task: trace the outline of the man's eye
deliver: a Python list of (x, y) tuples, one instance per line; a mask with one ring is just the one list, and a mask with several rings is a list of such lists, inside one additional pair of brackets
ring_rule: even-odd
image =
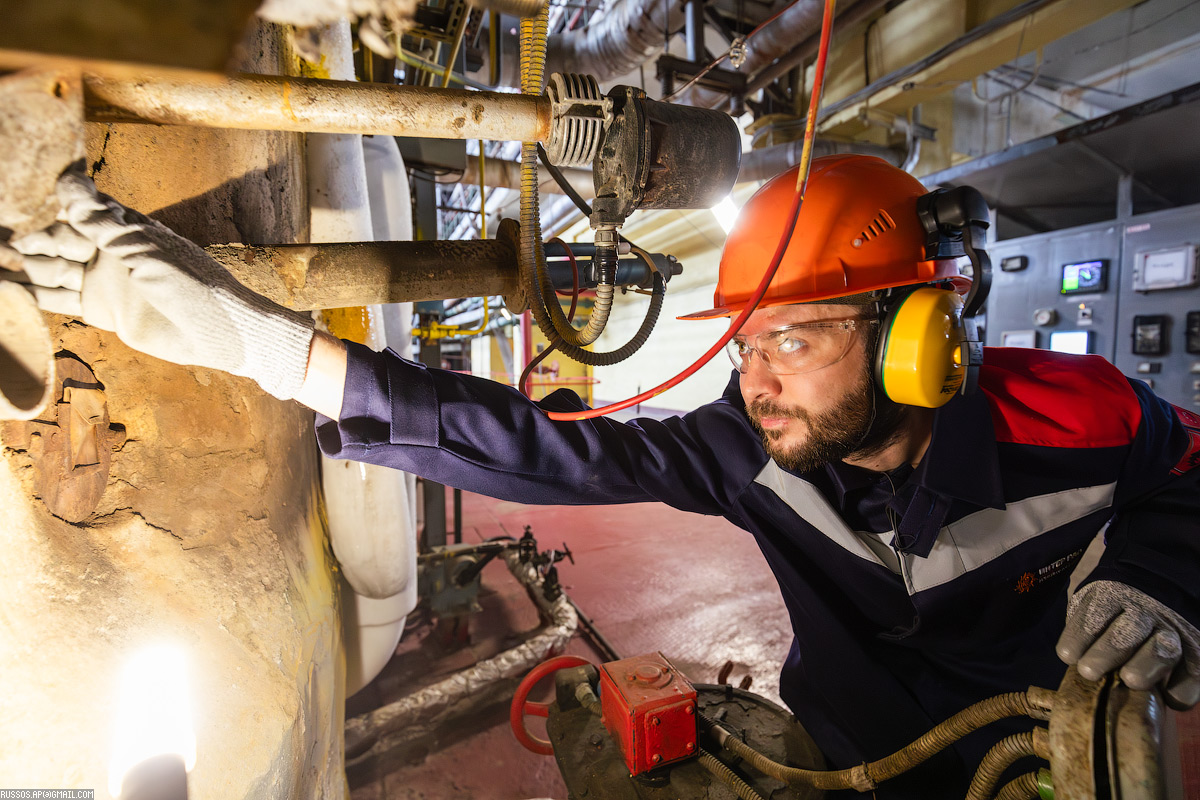
[(736, 349), (737, 355), (745, 355), (749, 348), (746, 342), (737, 340), (734, 340), (733, 343)]
[(787, 337), (780, 341), (777, 349), (780, 354), (794, 354), (800, 352), (809, 346), (805, 340), (793, 337)]

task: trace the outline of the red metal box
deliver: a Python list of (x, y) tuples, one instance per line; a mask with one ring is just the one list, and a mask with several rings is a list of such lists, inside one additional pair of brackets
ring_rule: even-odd
[(659, 652), (608, 663), (600, 666), (600, 694), (603, 724), (620, 747), (631, 775), (637, 775), (662, 765), (690, 757), (696, 754), (697, 730), (695, 708), (696, 692), (691, 683)]

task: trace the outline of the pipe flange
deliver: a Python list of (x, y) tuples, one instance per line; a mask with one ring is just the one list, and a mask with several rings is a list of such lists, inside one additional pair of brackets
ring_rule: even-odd
[(591, 164), (599, 148), (604, 130), (612, 121), (612, 100), (602, 95), (596, 79), (589, 75), (566, 73), (554, 73), (549, 78), (545, 91), (551, 102), (551, 132), (546, 148), (550, 161), (557, 166), (580, 167)]
[(529, 308), (529, 298), (526, 292), (526, 282), (519, 277), (520, 270), (517, 266), (520, 243), (520, 225), (516, 220), (505, 218), (500, 221), (495, 238), (503, 241), (512, 251), (511, 261), (518, 276), (515, 282), (515, 289), (510, 293), (503, 295), (504, 305), (511, 314), (520, 314)]

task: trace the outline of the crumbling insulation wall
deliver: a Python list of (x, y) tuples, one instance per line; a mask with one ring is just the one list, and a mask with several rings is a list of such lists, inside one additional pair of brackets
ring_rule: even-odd
[[(50, 423), (7, 423), (0, 427), (0, 494), (6, 555), (0, 562), (0, 670), (6, 686), (0, 697), (0, 774), (6, 787), (90, 788), (107, 798), (107, 769), (121, 668), (133, 653), (147, 645), (172, 642), (186, 654), (198, 755), (188, 783), (191, 798), (341, 797), (342, 654), (332, 563), (317, 503), (317, 462), (309, 412), (267, 396), (251, 382), (206, 369), (174, 366), (132, 351), (111, 335), (64, 317), (48, 317), (56, 349), (89, 365), (102, 387), (111, 427), (105, 439), (112, 458), (98, 504), (75, 523), (53, 514), (42, 498), (55, 479), (46, 452)], [(131, 125), (88, 125), (88, 165), (100, 188), (198, 242), (291, 242), (307, 238), (302, 135)], [(245, 42), (242, 70), (298, 75), (298, 66), (278, 28), (264, 25)]]

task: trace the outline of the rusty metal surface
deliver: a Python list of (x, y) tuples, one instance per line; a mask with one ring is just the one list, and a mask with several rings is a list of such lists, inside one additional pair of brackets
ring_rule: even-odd
[(45, 419), (27, 423), (30, 436), (30, 451), (34, 456), (35, 485), (42, 500), (52, 513), (69, 522), (80, 522), (87, 519), (96, 508), (106, 488), (113, 448), (119, 448), (125, 441), (124, 429), (110, 427), (107, 403), (102, 387), (89, 367), (73, 356), (61, 352), (55, 360), (57, 405), (47, 413)]
[(475, 295), (512, 295), (518, 292), (515, 251), (504, 239), (463, 241), (384, 242), (255, 246), (245, 245), (214, 245), (205, 249), (247, 287), (295, 311), (411, 301), (436, 300)]
[(57, 178), (66, 167), (84, 156), (82, 96), (79, 74), (65, 70), (31, 69), (0, 79), (0, 141), (4, 141), (4, 150), (0, 160), (0, 228), (7, 228), (17, 236), (44, 228), (53, 223), (59, 207), (54, 191)]
[(1160, 800), (1167, 797), (1162, 767), (1162, 729), (1164, 709), (1162, 700), (1157, 692), (1135, 691), (1118, 682), (1111, 688), (1107, 703), (1106, 726), (1109, 781), (1114, 800)]
[(1049, 726), (1051, 771), (1053, 775), (1056, 800), (1092, 800), (1096, 797), (1095, 764), (1095, 747), (1096, 719), (1110, 679), (1094, 682), (1083, 679), (1072, 665), (1067, 671), (1057, 693)]
[(83, 77), (88, 120), (102, 122), (137, 122), (239, 129), (406, 136), (432, 138), (543, 141), (550, 132), (550, 100), (517, 94), (284, 77), (247, 75), (232, 77), (203, 73), (175, 72), (137, 76), (103, 74), (89, 70)]

